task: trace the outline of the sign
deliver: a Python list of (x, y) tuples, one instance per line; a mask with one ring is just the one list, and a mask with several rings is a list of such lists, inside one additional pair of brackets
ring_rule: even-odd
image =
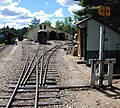
[(98, 14), (101, 16), (110, 16), (111, 14), (111, 8), (108, 6), (100, 6), (98, 10)]

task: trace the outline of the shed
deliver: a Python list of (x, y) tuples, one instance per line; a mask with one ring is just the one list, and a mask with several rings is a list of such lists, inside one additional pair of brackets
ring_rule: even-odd
[(49, 34), (49, 38), (50, 40), (54, 40), (58, 38), (59, 37), (61, 37), (58, 35), (62, 33), (65, 34), (65, 39), (72, 40), (72, 34), (67, 33), (60, 30), (54, 28), (46, 25), (45, 23), (42, 23), (37, 26), (29, 30), (28, 35), (29, 35), (29, 39), (33, 38), (31, 39), (36, 40), (37, 40), (37, 34), (39, 30), (47, 30)]
[[(98, 59), (99, 55), (99, 48), (100, 32), (100, 27), (103, 27), (104, 26), (103, 23), (97, 19), (91, 16), (92, 17), (85, 18), (87, 19), (82, 20), (75, 24), (78, 28), (78, 39), (77, 37), (78, 45), (78, 54), (79, 56), (84, 58), (85, 62), (88, 63), (88, 60), (91, 59)], [(118, 64), (120, 61), (120, 55), (119, 57), (120, 53), (120, 32), (117, 30), (108, 25), (105, 26), (106, 27), (105, 40), (105, 58), (116, 58)]]

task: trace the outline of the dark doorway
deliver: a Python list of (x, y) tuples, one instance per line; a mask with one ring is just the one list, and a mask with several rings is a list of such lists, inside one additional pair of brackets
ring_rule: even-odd
[(86, 55), (87, 51), (86, 53), (87, 45), (87, 37), (86, 36), (87, 32), (86, 29), (87, 31), (86, 27), (82, 29), (81, 30), (81, 34), (80, 32), (81, 36), (81, 40), (80, 38), (81, 42), (80, 40), (81, 46), (81, 57), (85, 57), (83, 58), (86, 59)]
[(65, 40), (65, 33), (58, 33), (58, 39), (61, 40)]
[(51, 31), (49, 34), (49, 40), (56, 40), (57, 38), (57, 33), (55, 31)]

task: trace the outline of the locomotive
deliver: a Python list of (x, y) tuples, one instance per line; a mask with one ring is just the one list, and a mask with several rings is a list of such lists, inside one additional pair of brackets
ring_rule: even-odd
[(46, 30), (39, 30), (38, 32), (38, 36), (37, 36), (39, 44), (46, 44), (48, 39), (48, 31)]

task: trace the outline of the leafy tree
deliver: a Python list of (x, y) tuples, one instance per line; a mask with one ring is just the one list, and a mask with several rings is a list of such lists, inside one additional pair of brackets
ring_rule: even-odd
[(120, 9), (120, 0), (79, 0), (78, 6), (79, 5), (85, 7), (81, 10), (74, 12), (77, 17), (78, 15), (78, 19), (80, 20), (88, 16), (92, 15), (102, 21), (104, 19), (103, 17), (98, 15), (98, 10), (99, 6), (104, 5), (111, 7), (111, 15), (110, 17), (106, 17), (106, 23), (113, 27), (118, 29), (120, 26), (120, 21), (119, 23), (120, 15), (119, 17)]
[(71, 17), (67, 17), (63, 20), (66, 20), (64, 21), (66, 25), (71, 25), (72, 21), (73, 21)]
[(64, 31), (67, 32), (71, 32), (71, 28), (72, 22), (73, 21), (71, 17), (66, 17), (64, 20)]
[(8, 25), (5, 29), (9, 30), (9, 26)]
[(61, 31), (62, 22), (57, 20), (55, 24), (55, 28), (60, 29)]
[(47, 26), (51, 26), (51, 22), (49, 21), (45, 21), (45, 23)]
[(73, 19), (70, 17), (66, 17), (65, 16), (64, 21), (56, 21), (55, 28), (59, 29), (65, 32), (72, 33), (73, 33), (73, 29), (72, 26)]
[(36, 27), (40, 22), (40, 19), (36, 19), (34, 16), (34, 18), (30, 23), (29, 27), (32, 28)]
[(94, 15), (98, 15), (98, 12), (95, 11), (98, 11), (99, 6), (104, 5), (112, 7), (111, 8), (111, 15), (114, 16), (118, 16), (120, 12), (120, 8), (117, 7), (120, 7), (120, 1), (116, 0), (80, 0), (79, 4), (77, 4), (85, 8), (82, 8), (84, 9), (75, 12), (76, 15), (83, 16)]
[(18, 36), (22, 36), (28, 32), (28, 27), (24, 27), (21, 29), (9, 28), (9, 26), (8, 26), (5, 28), (0, 29), (2, 31), (9, 31), (15, 34), (16, 38)]

